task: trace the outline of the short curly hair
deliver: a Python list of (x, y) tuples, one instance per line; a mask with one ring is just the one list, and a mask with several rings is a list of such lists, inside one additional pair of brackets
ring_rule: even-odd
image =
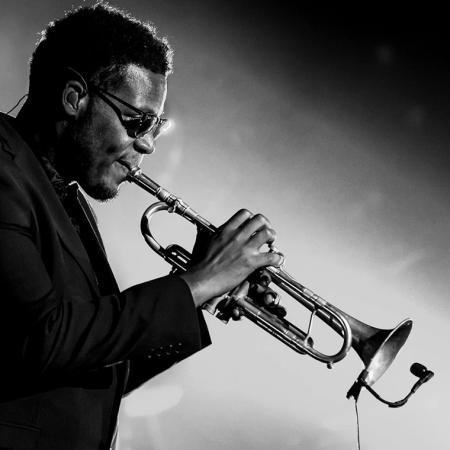
[(110, 85), (120, 82), (127, 65), (134, 64), (166, 76), (172, 71), (172, 50), (166, 39), (158, 36), (156, 29), (152, 24), (138, 20), (126, 12), (100, 0), (93, 5), (79, 7), (68, 12), (60, 19), (51, 22), (41, 33), (35, 50), (30, 60), (29, 95), (30, 99), (42, 99), (57, 96), (67, 78), (67, 67), (75, 69), (85, 77), (86, 81)]

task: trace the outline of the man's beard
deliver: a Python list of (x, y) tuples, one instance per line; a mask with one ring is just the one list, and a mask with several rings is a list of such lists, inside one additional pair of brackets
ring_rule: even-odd
[(120, 188), (116, 185), (111, 185), (107, 183), (95, 174), (92, 174), (92, 159), (89, 158), (90, 154), (88, 153), (85, 158), (82, 158), (82, 152), (79, 152), (80, 157), (76, 159), (78, 164), (76, 167), (77, 173), (74, 179), (83, 189), (89, 196), (99, 201), (104, 202), (111, 200), (117, 196)]

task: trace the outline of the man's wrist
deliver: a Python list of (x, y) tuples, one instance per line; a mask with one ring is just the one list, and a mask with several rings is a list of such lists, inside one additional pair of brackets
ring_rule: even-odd
[(185, 281), (191, 292), (191, 295), (193, 299), (194, 303), (196, 307), (201, 307), (208, 299), (206, 295), (205, 296), (204, 282), (200, 281), (195, 274), (188, 272), (180, 274), (180, 278), (181, 278)]

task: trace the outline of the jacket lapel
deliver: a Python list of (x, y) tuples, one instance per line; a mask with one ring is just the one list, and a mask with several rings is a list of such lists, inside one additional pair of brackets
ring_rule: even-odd
[[(69, 186), (68, 200), (70, 200), (71, 208), (68, 212), (76, 217), (80, 230), (81, 239), (84, 244), (94, 270), (101, 293), (105, 294), (113, 292), (119, 292), (118, 286), (107, 259), (105, 249), (97, 226), (97, 222), (92, 208), (76, 183)], [(66, 208), (69, 205), (65, 204)]]
[(27, 152), (26, 157), (21, 158), (21, 162), (20, 167), (24, 169), (25, 174), (29, 176), (33, 185), (37, 187), (38, 191), (42, 196), (42, 201), (48, 209), (49, 215), (53, 218), (53, 222), (64, 246), (77, 262), (95, 291), (98, 291), (98, 285), (87, 253), (78, 234), (72, 224), (54, 189), (36, 157), (33, 153)]

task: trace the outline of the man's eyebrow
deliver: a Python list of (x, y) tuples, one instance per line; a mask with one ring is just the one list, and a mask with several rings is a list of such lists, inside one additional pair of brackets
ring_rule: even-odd
[[(156, 112), (153, 108), (148, 108), (148, 113), (155, 115), (158, 115)], [(162, 114), (165, 112), (163, 111), (161, 114)], [(146, 110), (145, 112), (147, 112)]]
[(160, 116), (164, 115), (165, 112), (164, 109), (162, 110), (161, 114), (157, 114), (157, 112), (152, 108), (148, 108), (144, 109), (140, 109), (146, 114), (149, 114), (160, 117)]
[[(140, 108), (130, 104), (128, 105), (123, 105), (127, 108), (133, 113), (129, 115), (139, 116), (148, 115), (150, 115), (159, 116), (154, 109), (150, 107), (146, 107)], [(161, 114), (161, 116), (164, 112), (164, 110)]]

